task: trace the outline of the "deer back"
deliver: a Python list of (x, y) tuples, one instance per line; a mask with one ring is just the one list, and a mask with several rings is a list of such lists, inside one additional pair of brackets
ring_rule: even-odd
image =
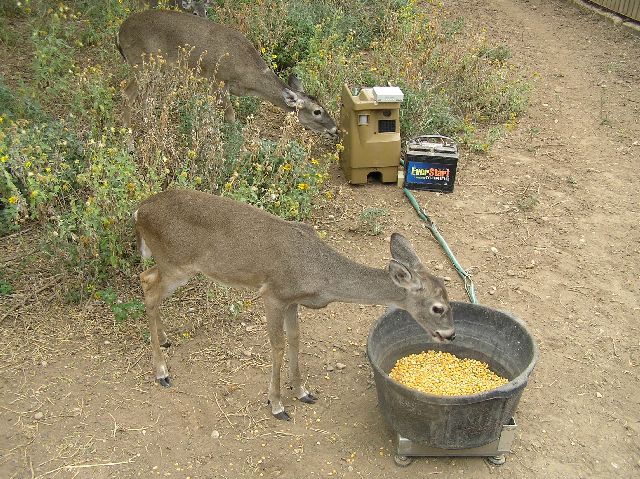
[(135, 214), (139, 248), (148, 250), (158, 264), (166, 269), (201, 272), (225, 284), (257, 289), (267, 287), (286, 296), (288, 291), (295, 295), (315, 289), (317, 285), (303, 283), (313, 276), (307, 268), (315, 269), (315, 264), (322, 264), (317, 256), (328, 253), (321, 251), (328, 248), (319, 238), (313, 228), (302, 223), (286, 221), (250, 205), (226, 198), (190, 190), (168, 190), (142, 202)]

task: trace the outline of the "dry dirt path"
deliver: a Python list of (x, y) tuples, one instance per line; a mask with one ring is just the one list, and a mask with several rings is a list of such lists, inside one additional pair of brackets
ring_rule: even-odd
[[(583, 12), (569, 2), (553, 1), (462, 0), (448, 3), (476, 27), (486, 27), (491, 38), (508, 46), (516, 64), (522, 65), (533, 85), (531, 107), (512, 134), (498, 143), (489, 156), (462, 155), (454, 194), (417, 193), (465, 267), (473, 273), (480, 302), (515, 313), (529, 324), (540, 346), (541, 358), (519, 406), (517, 438), (505, 465), (496, 468), (477, 458), (419, 459), (406, 469), (393, 465), (391, 435), (380, 416), (363, 346), (369, 329), (382, 308), (335, 304), (322, 311), (303, 311), (301, 332), (305, 343), (302, 356), (310, 387), (322, 398), (313, 408), (285, 399), (296, 421), (282, 424), (271, 419), (265, 404), (269, 354), (260, 304), (239, 308), (235, 320), (209, 321), (228, 297), (200, 282), (176, 295), (165, 307), (174, 345), (168, 353), (175, 385), (168, 391), (155, 386), (149, 372), (147, 347), (141, 339), (145, 324), (114, 324), (109, 312), (97, 302), (71, 308), (48, 298), (48, 289), (39, 292), (32, 307), (0, 326), (3, 347), (0, 384), (0, 477), (115, 478), (143, 477), (204, 478), (266, 477), (471, 478), (628, 478), (640, 476), (640, 380), (639, 289), (640, 39), (600, 18)], [(335, 184), (343, 187), (333, 209), (322, 212), (317, 221), (336, 248), (371, 265), (383, 266), (389, 255), (386, 238), (395, 229), (407, 234), (430, 267), (448, 278), (453, 299), (467, 300), (455, 273), (396, 188), (388, 186), (347, 187), (336, 172)], [(368, 237), (350, 231), (364, 206), (385, 208), (391, 213), (382, 236)], [(34, 247), (26, 234), (18, 239), (26, 252)], [(131, 296), (140, 295), (132, 276)], [(23, 294), (35, 293), (26, 280)], [(340, 361), (346, 368), (326, 370)]]

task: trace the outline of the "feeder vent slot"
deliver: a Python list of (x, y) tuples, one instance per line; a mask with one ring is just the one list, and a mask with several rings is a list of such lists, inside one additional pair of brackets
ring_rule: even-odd
[(378, 132), (381, 133), (391, 133), (389, 132), (395, 133), (396, 131), (396, 121), (394, 120), (379, 120), (378, 123)]

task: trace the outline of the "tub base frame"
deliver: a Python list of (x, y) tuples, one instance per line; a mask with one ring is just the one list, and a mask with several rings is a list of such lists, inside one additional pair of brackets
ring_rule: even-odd
[(412, 457), (485, 457), (487, 461), (494, 465), (503, 465), (506, 459), (505, 454), (510, 452), (515, 436), (515, 432), (517, 425), (513, 417), (507, 424), (503, 425), (500, 437), (496, 440), (482, 446), (463, 449), (445, 449), (432, 447), (403, 437), (398, 433), (395, 438), (396, 454), (393, 461), (399, 466), (408, 466), (412, 461)]

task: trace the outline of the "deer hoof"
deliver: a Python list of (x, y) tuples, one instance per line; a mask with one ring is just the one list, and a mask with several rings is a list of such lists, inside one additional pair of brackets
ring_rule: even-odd
[(170, 387), (171, 386), (170, 381), (170, 377), (168, 376), (163, 378), (158, 378), (157, 381), (160, 385), (166, 388)]
[(283, 410), (283, 411), (280, 412), (272, 415), (279, 420), (289, 421), (292, 419), (291, 418), (287, 412)]
[(298, 399), (301, 401), (301, 402), (309, 404), (315, 404), (318, 398), (312, 394), (311, 393), (307, 393), (306, 395)]

